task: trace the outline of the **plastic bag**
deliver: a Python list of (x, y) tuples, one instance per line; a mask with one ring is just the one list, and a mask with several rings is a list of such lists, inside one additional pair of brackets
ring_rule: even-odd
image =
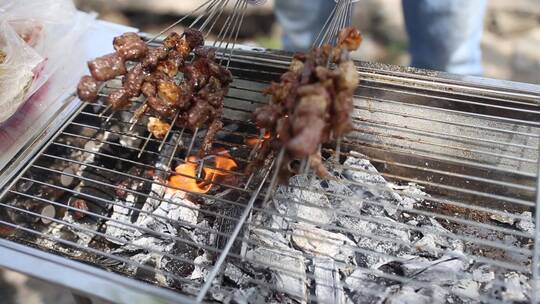
[(71, 0), (9, 0), (0, 2), (0, 57), (5, 56), (3, 62), (0, 61), (0, 122), (5, 121), (34, 93), (49, 79), (51, 75), (70, 59), (71, 49), (77, 47), (77, 42), (89, 27), (94, 18), (94, 16), (77, 11)]

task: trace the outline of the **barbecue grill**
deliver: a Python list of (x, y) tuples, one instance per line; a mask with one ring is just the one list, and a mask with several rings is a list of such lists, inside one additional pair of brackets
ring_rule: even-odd
[[(225, 100), (224, 126), (213, 143), (214, 153), (194, 161), (204, 130), (189, 130), (173, 127), (163, 141), (151, 138), (146, 129), (146, 116), (138, 120), (132, 118), (142, 99), (126, 110), (108, 114), (103, 103), (87, 104), (69, 95), (64, 106), (0, 174), (0, 266), (72, 288), (76, 292), (116, 302), (178, 302), (307, 303), (477, 303), (537, 302), (539, 266), (537, 220), (540, 119), (540, 86), (355, 61), (361, 80), (354, 98), (354, 131), (338, 143), (321, 147), (326, 166), (335, 178), (323, 180), (304, 168), (302, 162), (287, 164), (296, 173), (287, 184), (277, 184), (274, 177), (280, 158), (275, 154), (253, 174), (243, 173), (265, 138), (251, 122), (251, 112), (267, 101), (260, 91), (287, 70), (292, 53), (245, 47), (221, 47), (216, 58), (225, 60), (235, 79)], [(171, 186), (166, 180), (173, 174), (193, 180), (190, 188)], [(218, 182), (205, 180), (205, 170), (215, 170), (225, 177)], [(107, 83), (101, 92), (101, 99), (121, 84), (117, 80)], [(219, 161), (233, 161), (235, 166), (224, 170)], [(147, 39), (151, 45), (159, 45), (160, 39)], [(194, 169), (189, 171), (173, 172), (177, 167)]]

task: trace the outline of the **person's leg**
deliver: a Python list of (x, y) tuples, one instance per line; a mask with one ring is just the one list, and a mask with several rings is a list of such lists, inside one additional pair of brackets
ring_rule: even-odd
[(309, 49), (313, 43), (335, 5), (335, 2), (331, 0), (275, 0), (275, 13), (278, 20), (283, 28), (283, 49), (293, 51), (305, 51)]
[(403, 5), (406, 27), (409, 37), (409, 43), (412, 60), (411, 65), (415, 67), (445, 71), (458, 74), (477, 75), (482, 75), (481, 41), (486, 0), (403, 0)]

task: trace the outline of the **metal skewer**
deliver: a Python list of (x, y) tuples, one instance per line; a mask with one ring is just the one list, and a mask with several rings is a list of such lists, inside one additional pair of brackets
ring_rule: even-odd
[(159, 153), (161, 151), (164, 145), (167, 140), (169, 135), (177, 120), (179, 116), (179, 112), (177, 111), (174, 118), (169, 127), (166, 133), (166, 134), (161, 142), (161, 143), (158, 149)]
[[(236, 0), (233, 14), (227, 18), (227, 22), (220, 32), (218, 39), (214, 42), (214, 46), (219, 41), (220, 48), (226, 39), (227, 41), (225, 50), (229, 48), (230, 38), (234, 36), (232, 47), (236, 46), (236, 41), (243, 19), (247, 5), (247, 0)], [(191, 24), (189, 27), (194, 27), (201, 21), (204, 16), (208, 16), (199, 27), (199, 31), (203, 32), (210, 23), (210, 30), (212, 29), (223, 12), (230, 0), (211, 0), (206, 2), (190, 14), (190, 16), (204, 7), (206, 7), (203, 13), (198, 16)], [(179, 116), (179, 113), (177, 113), (167, 132), (167, 134), (159, 146), (158, 151), (161, 151), (167, 139), (170, 132)], [(180, 19), (151, 39), (148, 43), (152, 41), (184, 20), (188, 16), (185, 16)], [(187, 157), (189, 156), (194, 145), (194, 142), (198, 129), (196, 129), (188, 150)], [(130, 129), (131, 131), (140, 118), (140, 116), (132, 118)], [(231, 50), (227, 63), (229, 63), (233, 52)], [(225, 51), (223, 49), (221, 61), (223, 60)], [(146, 101), (140, 107), (147, 107)], [(143, 150), (147, 146), (143, 145)], [(204, 36), (208, 36), (209, 32), (208, 33)]]
[(110, 109), (111, 109), (112, 106), (111, 105), (107, 105), (98, 116), (99, 118), (103, 117), (104, 114)]
[(144, 151), (152, 136), (152, 132), (149, 132), (149, 133), (143, 145), (140, 150), (140, 152), (139, 152), (137, 157), (140, 158)]
[[(320, 47), (325, 44), (336, 44), (337, 42), (339, 30), (345, 27), (350, 21), (352, 10), (354, 0), (338, 0), (318, 35), (313, 44), (313, 47)], [(274, 164), (274, 174), (266, 195), (263, 202), (263, 206), (270, 197), (270, 193), (274, 193), (274, 189), (279, 171), (283, 164), (283, 161), (286, 151), (285, 147), (282, 147)], [(305, 175), (309, 174), (311, 161), (309, 156), (302, 160), (299, 173)], [(333, 55), (331, 52), (328, 59), (328, 66), (330, 66)], [(341, 139), (336, 143), (341, 146)], [(322, 146), (320, 145), (317, 151), (321, 151)], [(339, 152), (340, 148), (337, 149)]]

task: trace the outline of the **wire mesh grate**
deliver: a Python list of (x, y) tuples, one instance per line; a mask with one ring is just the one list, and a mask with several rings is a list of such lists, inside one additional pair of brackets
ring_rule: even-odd
[[(53, 138), (4, 189), (0, 202), (0, 231), (1, 237), (190, 296), (194, 301), (268, 303), (294, 302), (339, 303), (499, 303), (536, 301), (538, 272), (537, 225), (540, 96), (539, 92), (469, 83), (436, 74), (357, 63), (361, 82), (354, 97), (354, 131), (337, 144), (322, 146), (322, 154), (333, 179), (321, 179), (312, 173), (304, 174), (298, 163), (287, 164), (296, 174), (284, 185), (272, 185), (270, 176), (279, 162), (277, 152), (251, 175), (244, 172), (261, 148), (262, 133), (251, 123), (251, 112), (267, 100), (260, 92), (288, 68), (291, 54), (230, 49), (223, 44), (217, 60), (225, 60), (234, 77), (224, 104), (224, 127), (215, 137), (209, 159), (193, 161), (188, 157), (197, 154), (204, 131), (172, 127), (163, 141), (150, 137), (146, 127), (147, 115), (132, 119), (144, 100), (136, 100), (130, 109), (107, 114), (104, 103), (82, 104)], [(208, 0), (209, 14), (217, 17), (224, 2)], [(239, 13), (230, 18), (229, 36), (234, 34), (243, 16)], [(101, 100), (121, 84), (113, 80), (103, 88)], [(170, 183), (171, 175), (184, 178), (180, 188)], [(218, 160), (235, 162), (233, 169), (219, 167)], [(208, 180), (205, 172), (219, 172), (220, 178)], [(342, 4), (341, 11), (348, 14), (350, 7)], [(174, 172), (178, 166), (192, 171)], [(204, 28), (215, 24), (202, 21)]]

